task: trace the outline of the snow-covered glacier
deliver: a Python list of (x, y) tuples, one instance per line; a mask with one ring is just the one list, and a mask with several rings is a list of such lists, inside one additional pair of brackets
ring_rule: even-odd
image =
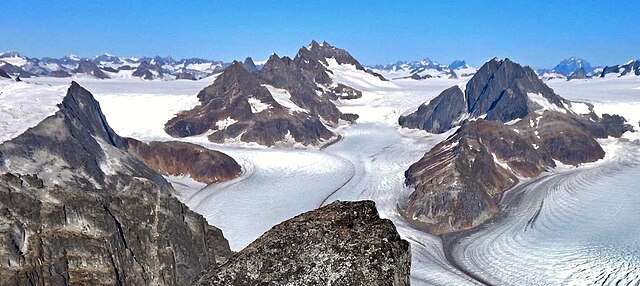
[[(235, 251), (241, 249), (271, 227), (297, 214), (337, 200), (371, 199), (376, 201), (381, 215), (393, 221), (402, 237), (412, 243), (412, 285), (480, 285), (484, 282), (499, 285), (639, 285), (640, 213), (638, 207), (640, 200), (640, 148), (629, 135), (625, 141), (609, 139), (601, 140), (608, 153), (604, 160), (578, 167), (563, 166), (534, 180), (524, 181), (509, 193), (504, 202), (505, 215), (474, 232), (449, 244), (410, 225), (397, 213), (397, 202), (405, 197), (404, 171), (449, 134), (436, 135), (398, 128), (397, 118), (449, 87), (466, 79), (397, 80), (389, 82), (374, 82), (369, 77), (354, 78), (349, 70), (340, 70), (333, 79), (346, 82), (363, 91), (362, 98), (335, 102), (343, 112), (359, 113), (358, 124), (338, 126), (333, 130), (343, 138), (325, 148), (269, 148), (244, 144), (216, 144), (208, 142), (204, 136), (182, 139), (224, 152), (235, 158), (243, 167), (244, 174), (235, 180), (217, 185), (205, 186), (183, 177), (172, 177), (181, 200), (223, 231)], [(81, 84), (94, 93), (113, 129), (120, 134), (143, 140), (175, 140), (163, 132), (163, 126), (176, 112), (193, 108), (198, 102), (196, 96), (199, 90), (212, 83), (212, 77), (198, 81), (150, 81), (77, 79)], [(626, 78), (547, 82), (557, 93), (567, 98), (593, 103), (598, 113), (617, 111), (638, 127), (640, 102), (640, 80)], [(64, 92), (69, 83), (68, 79), (35, 78), (27, 81)]]

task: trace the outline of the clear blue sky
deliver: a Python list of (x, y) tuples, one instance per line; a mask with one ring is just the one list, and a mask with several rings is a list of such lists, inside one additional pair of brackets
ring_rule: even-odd
[(58, 57), (71, 53), (83, 56), (92, 56), (106, 52), (126, 56), (172, 55), (177, 58), (198, 57), (224, 60), (241, 59), (249, 55), (257, 60), (266, 59), (271, 52), (294, 56), (298, 48), (315, 39), (347, 49), (364, 64), (389, 63), (397, 60), (429, 58), (446, 63), (456, 59), (465, 59), (476, 66), (495, 56), (508, 57), (525, 64), (537, 67), (551, 67), (565, 57), (579, 56), (599, 65), (620, 63), (640, 56), (640, 1), (342, 1), (78, 1), (26, 1), (3, 2), (0, 23), (0, 51), (14, 50), (33, 57), (50, 56)]

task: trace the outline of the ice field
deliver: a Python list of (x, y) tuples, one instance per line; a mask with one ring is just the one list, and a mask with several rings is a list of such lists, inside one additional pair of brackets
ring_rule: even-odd
[[(425, 132), (398, 128), (397, 117), (414, 109), (443, 90), (464, 80), (445, 79), (377, 81), (348, 69), (340, 69), (335, 72), (336, 79), (363, 91), (363, 98), (336, 102), (340, 110), (361, 115), (357, 124), (337, 126), (334, 131), (343, 138), (325, 148), (270, 148), (248, 144), (210, 144), (203, 136), (181, 139), (227, 153), (243, 165), (243, 173), (237, 180), (206, 186), (183, 177), (171, 177), (181, 200), (223, 231), (233, 250), (240, 250), (274, 225), (298, 214), (337, 200), (375, 200), (381, 215), (393, 221), (402, 237), (412, 243), (412, 285), (473, 285), (485, 282), (497, 285), (586, 285), (640, 285), (640, 144), (637, 135), (626, 135), (624, 140), (610, 139), (601, 141), (608, 154), (604, 160), (576, 168), (563, 167), (521, 184), (510, 192), (504, 201), (505, 215), (445, 249), (441, 239), (413, 228), (397, 212), (396, 205), (407, 193), (403, 185), (405, 170), (449, 134), (432, 135)], [(95, 95), (110, 125), (118, 134), (142, 140), (175, 140), (163, 132), (164, 123), (181, 110), (189, 109), (198, 104), (196, 93), (214, 81), (212, 77), (197, 81), (145, 81), (130, 79), (101, 80), (82, 78), (76, 80)], [(593, 103), (598, 113), (617, 113), (626, 117), (638, 129), (640, 118), (640, 79), (635, 77), (569, 81), (553, 80), (547, 83), (565, 98)], [(16, 96), (51, 91), (52, 96), (40, 99), (45, 102), (61, 101), (70, 79), (33, 78), (23, 83), (1, 83), (0, 106), (4, 110), (25, 109), (15, 103)], [(32, 112), (32, 126), (55, 111), (45, 107), (39, 107)], [(10, 129), (2, 116), (1, 129), (15, 133), (28, 127)], [(445, 252), (450, 250), (453, 264), (446, 259)]]

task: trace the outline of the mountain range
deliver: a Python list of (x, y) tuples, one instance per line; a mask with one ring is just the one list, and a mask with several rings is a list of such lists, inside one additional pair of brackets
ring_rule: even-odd
[(73, 75), (87, 75), (101, 79), (112, 78), (123, 78), (164, 79), (200, 79), (222, 71), (229, 64), (220, 61), (198, 58), (191, 58), (176, 60), (169, 56), (165, 57), (120, 57), (108, 54), (104, 54), (91, 58), (83, 58), (73, 55), (68, 55), (61, 58), (52, 58), (48, 57), (38, 58), (27, 57), (15, 52), (0, 53), (0, 68), (11, 75), (26, 78), (34, 76), (69, 77)]

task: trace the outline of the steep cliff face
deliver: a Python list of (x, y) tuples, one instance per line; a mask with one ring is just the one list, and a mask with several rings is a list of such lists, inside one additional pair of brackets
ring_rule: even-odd
[(162, 142), (154, 141), (147, 144), (131, 138), (127, 138), (127, 148), (128, 152), (134, 155), (153, 169), (164, 175), (187, 175), (199, 182), (210, 184), (226, 181), (236, 178), (242, 170), (239, 164), (232, 158), (223, 153), (205, 148), (201, 146), (189, 143), (172, 141), (166, 142)]
[(0, 169), (4, 174), (0, 181), (0, 284), (7, 285), (186, 285), (203, 269), (214, 267), (231, 255), (228, 243), (219, 229), (208, 225), (203, 217), (191, 211), (170, 194), (171, 186), (163, 177), (126, 151), (127, 142), (110, 128), (92, 94), (73, 82), (62, 103), (59, 111), (17, 137), (0, 145)]
[[(528, 67), (523, 67), (507, 59), (499, 60), (494, 58), (482, 66), (477, 72), (466, 84), (448, 89), (431, 101), (424, 107), (409, 115), (400, 117), (399, 122), (401, 126), (422, 129), (432, 133), (441, 133), (454, 127), (463, 125), (468, 118), (477, 118), (481, 117), (505, 123), (513, 120), (522, 119), (541, 107), (539, 103), (544, 101), (544, 107), (559, 110), (566, 109), (565, 100), (556, 94), (539, 79), (533, 70)], [(452, 108), (448, 113), (446, 108)], [(464, 107), (460, 107), (462, 101)]]
[(534, 177), (556, 166), (556, 162), (573, 165), (596, 161), (604, 157), (604, 151), (595, 139), (611, 136), (617, 137), (633, 129), (622, 117), (605, 115), (601, 119), (594, 113), (583, 115), (576, 113), (571, 109), (572, 103), (557, 95), (537, 78), (532, 76), (532, 71), (507, 60), (499, 62), (494, 59), (483, 66), (467, 84), (464, 91), (458, 86), (448, 89), (412, 114), (399, 118), (400, 125), (439, 133), (444, 132), (456, 126), (460, 126), (453, 135), (434, 147), (405, 172), (405, 185), (413, 191), (400, 205), (401, 212), (412, 223), (434, 234), (448, 233), (475, 227), (495, 215), (499, 210), (498, 204), (504, 193), (519, 182), (519, 177)]
[(201, 285), (409, 285), (410, 260), (410, 244), (399, 237), (393, 224), (388, 220), (379, 218), (375, 205), (369, 200), (359, 202), (336, 202), (313, 211), (302, 214), (277, 225), (217, 269), (205, 270), (197, 283)]

